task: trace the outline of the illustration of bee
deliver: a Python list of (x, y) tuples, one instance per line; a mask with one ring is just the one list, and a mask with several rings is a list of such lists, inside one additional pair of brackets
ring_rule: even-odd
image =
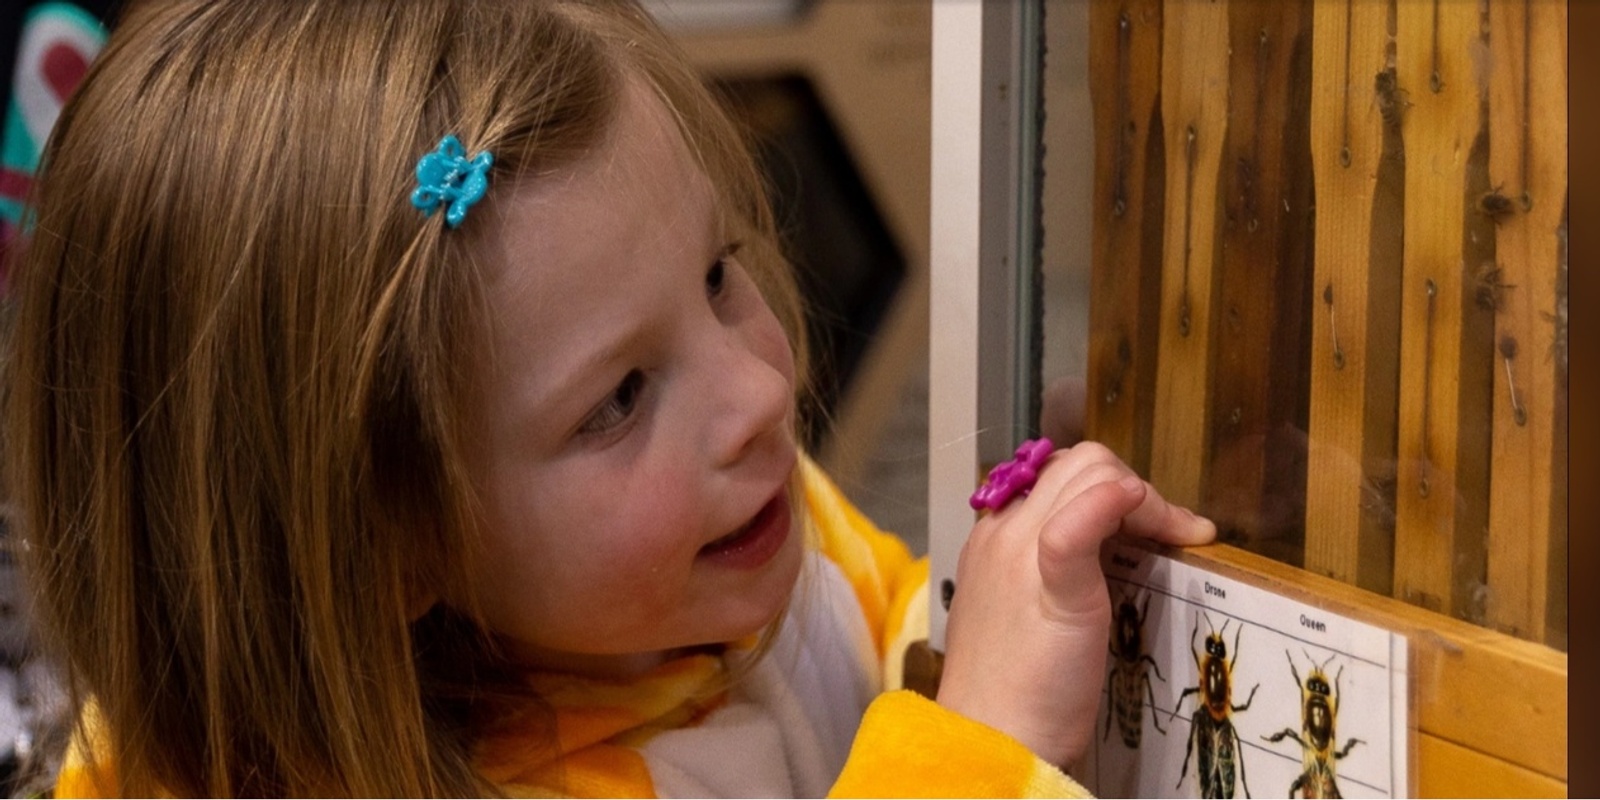
[(1254, 686), (1244, 705), (1234, 705), (1231, 700), (1232, 672), (1238, 656), (1238, 646), (1242, 627), (1235, 633), (1234, 658), (1229, 659), (1224, 637), (1228, 619), (1220, 632), (1213, 629), (1206, 638), (1204, 657), (1194, 647), (1199, 619), (1191, 635), (1191, 645), (1199, 676), (1199, 685), (1183, 689), (1172, 714), (1188, 695), (1197, 693), (1199, 700), (1191, 717), (1191, 726), (1178, 786), (1182, 785), (1191, 755), (1198, 751), (1197, 774), (1202, 798), (1234, 798), (1236, 768), (1247, 799), (1250, 795), (1246, 780), (1241, 741), (1231, 721), (1231, 713), (1248, 710), (1259, 685)]
[(1145, 699), (1149, 699), (1152, 722), (1163, 736), (1167, 732), (1160, 726), (1148, 670), (1154, 670), (1156, 678), (1165, 682), (1156, 663), (1144, 649), (1143, 632), (1150, 596), (1146, 593), (1142, 607), (1135, 608), (1134, 594), (1131, 590), (1120, 601), (1114, 615), (1108, 649), (1113, 659), (1107, 679), (1107, 691), (1110, 701), (1103, 740), (1109, 736), (1112, 721), (1115, 717), (1124, 744), (1131, 749), (1139, 748), (1142, 736), (1142, 722)]
[(1334, 750), (1337, 743), (1335, 729), (1340, 700), (1338, 685), (1343, 665), (1336, 674), (1331, 694), (1325, 671), (1327, 662), (1319, 666), (1306, 654), (1312, 666), (1303, 684), (1290, 655), (1285, 650), (1296, 684), (1300, 687), (1303, 701), (1301, 735), (1288, 728), (1262, 739), (1275, 743), (1287, 738), (1293, 738), (1302, 748), (1303, 772), (1291, 784), (1288, 795), (1293, 798), (1298, 790), (1304, 798), (1342, 798), (1335, 780), (1335, 761), (1347, 756), (1352, 748), (1363, 740), (1350, 738), (1342, 750)]

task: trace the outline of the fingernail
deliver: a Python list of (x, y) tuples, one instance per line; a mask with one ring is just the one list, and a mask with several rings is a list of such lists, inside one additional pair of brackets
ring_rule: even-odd
[(1126, 491), (1133, 493), (1141, 490), (1144, 482), (1138, 476), (1130, 475), (1119, 480), (1119, 485)]

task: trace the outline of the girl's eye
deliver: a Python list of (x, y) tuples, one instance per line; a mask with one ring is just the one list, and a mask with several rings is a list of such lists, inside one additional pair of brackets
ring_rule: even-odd
[(740, 248), (740, 242), (734, 242), (726, 247), (707, 272), (705, 282), (708, 297), (715, 298), (721, 295), (726, 285), (727, 262)]
[(580, 434), (601, 434), (612, 430), (628, 420), (636, 408), (644, 386), (645, 374), (637, 369), (629, 372), (607, 398), (592, 412), (579, 429)]
[(709, 298), (719, 297), (725, 287), (726, 275), (726, 256), (722, 256), (715, 262), (708, 271), (705, 278), (706, 291)]

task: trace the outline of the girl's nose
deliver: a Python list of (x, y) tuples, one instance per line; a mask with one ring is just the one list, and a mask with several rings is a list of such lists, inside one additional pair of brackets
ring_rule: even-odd
[(784, 441), (793, 397), (793, 388), (784, 373), (741, 339), (735, 332), (728, 336), (723, 359), (713, 367), (710, 375), (711, 387), (724, 401), (713, 405), (720, 419), (713, 419), (711, 428), (715, 431), (715, 454), (719, 464), (730, 465), (774, 447)]

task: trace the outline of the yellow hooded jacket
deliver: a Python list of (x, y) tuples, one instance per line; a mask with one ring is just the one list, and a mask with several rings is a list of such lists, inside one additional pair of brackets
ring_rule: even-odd
[[(814, 463), (801, 459), (808, 554), (784, 620), (768, 649), (758, 654), (747, 645), (733, 645), (724, 655), (696, 654), (670, 661), (641, 677), (620, 681), (548, 673), (529, 676), (532, 686), (555, 712), (556, 748), (532, 738), (550, 730), (548, 712), (505, 716), (481, 736), (474, 756), (484, 776), (511, 795), (602, 797), (1086, 797), (1083, 787), (1003, 733), (949, 711), (900, 686), (899, 668), (907, 644), (927, 636), (927, 560), (913, 558), (902, 541), (881, 531), (852, 506)], [(101, 795), (82, 759), (70, 756), (55, 787), (57, 797)]]

